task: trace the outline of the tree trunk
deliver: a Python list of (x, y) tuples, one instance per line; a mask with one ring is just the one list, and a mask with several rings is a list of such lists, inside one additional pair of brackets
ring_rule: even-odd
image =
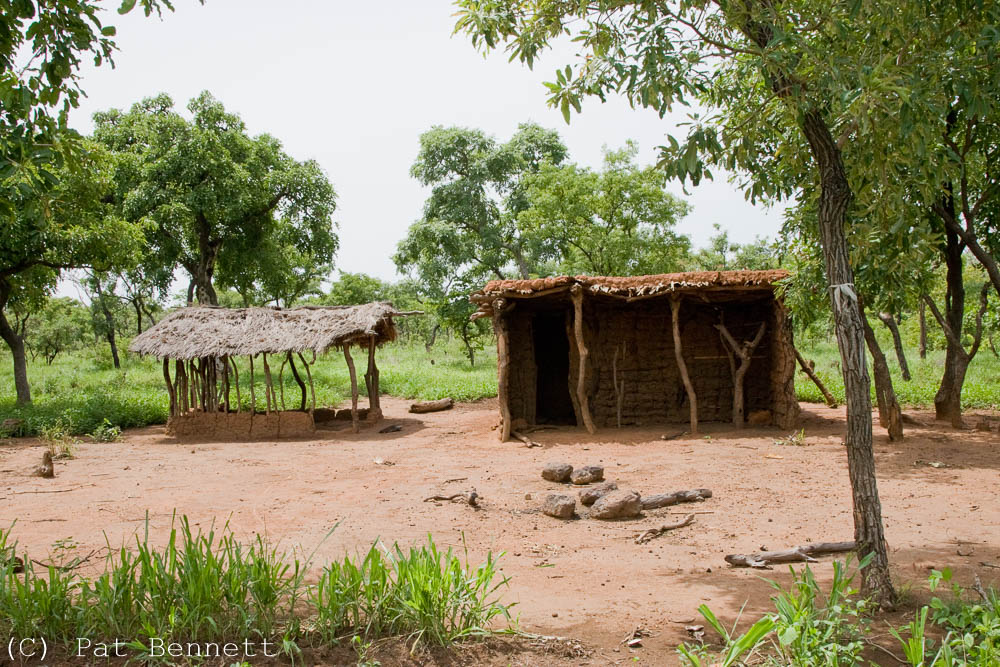
[(137, 316), (137, 335), (141, 334), (143, 330), (142, 325), (142, 310), (140, 302), (137, 300), (133, 300), (132, 303)]
[(904, 381), (910, 381), (911, 377), (904, 351), (902, 342), (898, 326), (894, 318), (890, 313), (884, 312), (879, 314), (879, 318), (891, 332), (896, 356), (901, 370), (901, 374)]
[(918, 354), (921, 359), (926, 359), (927, 343), (926, 307), (926, 305), (922, 299), (919, 305), (919, 341)]
[[(937, 420), (947, 421), (954, 425), (961, 425), (961, 393), (962, 385), (959, 381), (961, 358), (965, 355), (965, 351), (961, 346), (965, 309), (965, 293), (963, 277), (963, 258), (964, 244), (960, 242), (957, 234), (946, 228), (945, 243), (942, 249), (946, 264), (946, 287), (944, 320), (954, 335), (947, 338), (944, 372), (939, 388), (934, 400)], [(961, 375), (963, 381), (965, 373), (963, 368)]]
[(114, 367), (119, 370), (121, 366), (116, 340), (115, 323), (111, 312), (106, 301), (99, 277), (95, 276), (94, 283), (98, 298), (98, 303), (105, 320), (106, 330), (106, 339), (109, 344), (113, 360)]
[(9, 298), (10, 288), (4, 284), (0, 284), (0, 335), (11, 350), (13, 361), (14, 380), (16, 395), (16, 404), (20, 406), (30, 404), (31, 400), (30, 387), (27, 372), (27, 362), (23, 335), (19, 335), (10, 325), (6, 317), (5, 308)]
[(687, 369), (686, 363), (683, 357), (683, 349), (679, 323), (679, 317), (681, 301), (679, 296), (672, 295), (670, 299), (673, 346), (676, 364), (689, 401), (689, 426), (691, 435), (696, 435), (698, 431), (698, 418), (697, 397)]
[[(848, 208), (853, 196), (846, 174), (841, 153), (820, 111), (812, 110), (801, 114), (800, 125), (817, 165), (820, 185), (818, 224), (835, 320), (836, 335), (841, 357), (847, 408), (846, 446), (854, 509), (855, 537), (860, 557), (872, 556), (863, 573), (862, 594), (873, 596), (877, 605), (884, 608), (894, 608), (897, 600), (892, 583), (876, 478), (872, 436), (870, 381), (866, 365), (864, 330), (856, 296), (845, 226)], [(775, 81), (777, 87), (786, 88), (786, 82)]]
[(475, 354), (468, 335), (468, 329), (469, 324), (467, 321), (463, 326), (460, 332), (463, 341), (467, 351), (467, 355), (470, 361), (470, 366), (474, 367), (475, 363)]
[(286, 353), (286, 358), (289, 364), (291, 372), (295, 381), (300, 386), (301, 398), (299, 410), (304, 412), (306, 408), (307, 395), (305, 383), (300, 376), (293, 360), (292, 354), (290, 351)]
[(429, 354), (435, 342), (437, 336), (441, 326), (438, 322), (433, 328), (429, 339), (425, 344), (425, 351)]
[(881, 426), (887, 430), (891, 441), (903, 439), (902, 413), (894, 389), (886, 358), (878, 343), (874, 332), (864, 315), (862, 309), (862, 320), (865, 338), (869, 351), (872, 355), (875, 380), (876, 396)]

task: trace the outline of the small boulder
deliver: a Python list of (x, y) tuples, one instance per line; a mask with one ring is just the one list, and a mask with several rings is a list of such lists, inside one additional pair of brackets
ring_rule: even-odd
[(546, 515), (562, 519), (569, 519), (574, 515), (575, 509), (575, 501), (570, 496), (558, 494), (549, 494), (546, 498), (543, 504), (542, 511)]
[(611, 492), (617, 490), (617, 484), (613, 482), (607, 482), (583, 490), (579, 493), (580, 501), (584, 506), (591, 506), (601, 497)]
[(634, 491), (626, 490), (617, 490), (604, 495), (595, 502), (590, 513), (591, 518), (608, 520), (615, 519), (634, 518), (640, 514), (642, 507), (640, 494)]
[(580, 485), (603, 481), (604, 477), (604, 469), (600, 466), (584, 466), (571, 472), (570, 480), (573, 484)]
[(565, 463), (547, 463), (543, 469), (541, 474), (542, 478), (550, 481), (562, 483), (569, 481), (570, 477), (573, 472), (573, 467)]

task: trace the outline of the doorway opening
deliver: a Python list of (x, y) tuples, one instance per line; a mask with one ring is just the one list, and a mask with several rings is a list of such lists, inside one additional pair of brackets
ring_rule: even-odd
[(564, 311), (535, 313), (532, 326), (537, 380), (536, 391), (536, 423), (545, 424), (577, 425), (569, 388), (569, 358), (570, 350), (566, 327), (566, 316)]

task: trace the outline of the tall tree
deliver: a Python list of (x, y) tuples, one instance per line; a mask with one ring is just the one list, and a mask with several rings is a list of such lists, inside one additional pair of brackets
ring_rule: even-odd
[(686, 262), (690, 247), (687, 237), (674, 233), (675, 224), (688, 212), (687, 204), (664, 189), (662, 174), (652, 167), (640, 167), (634, 162), (639, 150), (631, 141), (625, 148), (605, 151), (603, 169), (596, 171), (573, 164), (563, 165), (544, 164), (537, 173), (526, 176), (526, 197), (529, 207), (519, 215), (518, 222), (523, 234), (538, 239), (557, 263), (557, 271), (562, 274), (619, 275), (641, 275), (681, 270)]
[(115, 202), (122, 216), (131, 220), (149, 219), (154, 225), (147, 239), (153, 253), (163, 267), (182, 267), (190, 276), (194, 296), (202, 303), (218, 305), (214, 284), (218, 269), (221, 283), (247, 285), (246, 267), (261, 267), (261, 256), (273, 257), (274, 248), (307, 248), (312, 260), (321, 266), (330, 263), (339, 245), (332, 218), (336, 203), (335, 191), (319, 165), (313, 161), (298, 162), (284, 152), (279, 141), (269, 135), (249, 136), (242, 119), (226, 110), (210, 93), (204, 92), (189, 103), (190, 120), (173, 110), (173, 102), (167, 94), (145, 99), (126, 113), (116, 110), (95, 114), (95, 137), (117, 156)]
[[(780, 109), (777, 143), (767, 147), (770, 153), (789, 148), (812, 177), (817, 196), (817, 234), (822, 250), (847, 396), (848, 419), (846, 443), (854, 506), (855, 537), (860, 553), (872, 556), (862, 575), (863, 590), (886, 608), (895, 605), (876, 481), (872, 440), (870, 383), (865, 356), (864, 330), (856, 292), (846, 231), (849, 210), (854, 197), (839, 136), (841, 119), (830, 99), (831, 83), (857, 76), (883, 47), (879, 39), (858, 40), (856, 56), (831, 62), (825, 43), (839, 34), (900, 20), (893, 7), (876, 1), (852, 3), (806, 2), (678, 0), (667, 2), (597, 0), (589, 3), (552, 3), (545, 0), (461, 0), (457, 30), (470, 34), (475, 44), (490, 48), (506, 42), (513, 58), (531, 65), (552, 40), (569, 34), (580, 50), (579, 62), (559, 71), (550, 85), (550, 103), (560, 107), (567, 119), (585, 96), (623, 94), (631, 104), (654, 108), (663, 116), (673, 105), (697, 100), (715, 107), (743, 105), (744, 99), (724, 100), (719, 93), (724, 83), (717, 75), (719, 64), (739, 63)], [(716, 165), (751, 172), (763, 153), (754, 141), (739, 143), (745, 132), (729, 126), (729, 142), (695, 122), (683, 147), (673, 138), (662, 163), (669, 174), (698, 180), (710, 172), (700, 156), (708, 154)], [(750, 192), (765, 192), (769, 184), (758, 180), (749, 185)], [(773, 183), (771, 195), (780, 195), (784, 182)], [(809, 150), (798, 151), (803, 140)]]

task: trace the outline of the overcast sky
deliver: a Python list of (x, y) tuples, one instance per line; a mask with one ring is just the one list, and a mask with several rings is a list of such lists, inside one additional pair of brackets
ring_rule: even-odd
[[(654, 162), (657, 148), (685, 114), (663, 120), (650, 111), (630, 109), (622, 100), (590, 100), (567, 126), (559, 112), (546, 106), (543, 81), (550, 80), (555, 69), (571, 61), (572, 50), (562, 49), (543, 58), (532, 71), (499, 53), (484, 59), (464, 36), (451, 37), (454, 10), (449, 0), (392, 0), (377, 3), (336, 0), (207, 0), (205, 7), (192, 0), (174, 0), (177, 11), (148, 19), (138, 10), (125, 17), (108, 14), (107, 22), (118, 26), (116, 68), (84, 68), (83, 87), (88, 96), (70, 121), (79, 130), (90, 133), (92, 112), (113, 107), (125, 108), (144, 97), (166, 91), (182, 110), (189, 99), (206, 89), (244, 119), (251, 133), (274, 134), (295, 159), (316, 159), (327, 172), (337, 192), (341, 246), (336, 267), (392, 279), (396, 272), (390, 257), (409, 224), (419, 217), (428, 192), (408, 175), (417, 152), (419, 135), (435, 124), (478, 127), (504, 141), (527, 119), (558, 130), (569, 148), (571, 160), (593, 167), (600, 166), (602, 146), (619, 147), (629, 138), (638, 141), (642, 163)], [(702, 246), (719, 223), (738, 243), (777, 233), (781, 211), (751, 205), (726, 181), (703, 183), (686, 197), (694, 209), (678, 228)], [(683, 196), (679, 185), (669, 187)]]

